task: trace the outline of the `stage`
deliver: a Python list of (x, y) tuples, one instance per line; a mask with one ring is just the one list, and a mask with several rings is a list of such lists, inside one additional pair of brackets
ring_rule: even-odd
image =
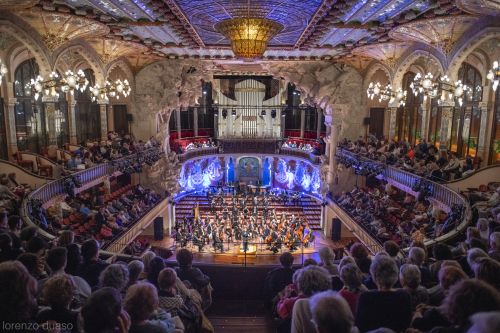
[[(222, 253), (221, 254), (218, 250), (216, 254), (212, 249), (203, 252), (199, 252), (191, 243), (186, 248), (193, 252), (194, 262), (200, 264), (244, 265), (261, 266), (266, 266), (279, 264), (278, 258), (282, 252), (287, 252), (286, 248), (275, 254), (270, 251), (266, 251), (255, 253), (241, 253), (236, 246), (229, 244), (230, 250)], [(303, 261), (310, 258), (314, 259), (318, 262), (320, 261), (318, 253), (319, 249), (323, 247), (329, 247), (340, 254), (336, 257), (339, 257), (346, 245), (355, 240), (354, 238), (344, 238), (340, 241), (336, 242), (325, 238), (320, 232), (315, 232), (315, 240), (314, 245), (304, 249), (300, 248), (293, 252), (294, 260), (294, 265), (301, 265)], [(153, 248), (166, 249), (170, 249), (174, 254), (166, 261), (174, 263), (175, 261), (175, 251), (181, 248), (172, 237), (166, 237), (162, 240), (156, 241), (150, 236), (141, 236), (141, 238), (146, 238)], [(223, 249), (227, 249), (227, 244), (225, 244)]]

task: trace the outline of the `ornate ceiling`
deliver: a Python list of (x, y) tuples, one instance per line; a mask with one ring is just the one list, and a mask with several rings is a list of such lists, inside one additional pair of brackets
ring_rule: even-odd
[(126, 56), (135, 69), (161, 58), (191, 58), (236, 61), (229, 40), (215, 29), (216, 24), (226, 19), (244, 16), (263, 17), (280, 23), (284, 28), (269, 43), (263, 60), (341, 60), (345, 62), (365, 62), (367, 58), (383, 61), (393, 61), (416, 42), (427, 44), (446, 54), (449, 48), (466, 30), (475, 26), (480, 19), (477, 15), (500, 15), (500, 2), (496, 0), (288, 0), (39, 0), (2, 0), (0, 4), (0, 10), (10, 10), (39, 32), (49, 49), (55, 49), (70, 41), (83, 38), (93, 47), (105, 62), (109, 62), (121, 56)]

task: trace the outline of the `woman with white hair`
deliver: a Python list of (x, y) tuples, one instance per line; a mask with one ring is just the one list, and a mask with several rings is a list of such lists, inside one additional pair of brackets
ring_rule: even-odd
[(297, 278), (297, 288), (299, 293), (302, 297), (294, 302), (292, 314), (291, 333), (314, 333), (317, 331), (311, 321), (312, 317), (309, 305), (309, 298), (319, 292), (329, 290), (331, 287), (331, 276), (327, 270), (318, 266), (309, 266), (302, 269)]
[[(170, 315), (159, 308), (159, 299), (157, 290), (155, 286), (146, 282), (140, 282), (128, 288), (125, 298), (124, 306), (131, 319), (131, 325), (129, 333), (170, 333), (175, 331), (175, 324)], [(151, 318), (155, 315), (154, 319)]]
[(421, 285), (421, 273), (417, 265), (410, 264), (403, 264), (400, 269), (399, 279), (402, 287), (405, 290), (410, 294), (412, 303), (412, 311), (415, 311), (417, 305), (422, 304), (428, 304), (429, 300), (429, 294), (426, 288)]
[(321, 260), (320, 266), (326, 269), (330, 274), (331, 275), (338, 275), (339, 273), (338, 266), (334, 264), (335, 257), (335, 253), (333, 251), (330, 247), (324, 247), (319, 249), (318, 253)]
[(365, 292), (359, 296), (356, 317), (356, 325), (361, 332), (369, 331), (377, 328), (384, 327), (389, 328), (397, 332), (403, 331), (409, 327), (412, 313), (410, 296), (405, 290), (399, 289), (393, 289), (398, 279), (398, 268), (396, 262), (386, 254), (377, 254), (372, 261), (370, 268), (370, 274), (378, 289)]
[(368, 290), (362, 283), (362, 274), (358, 267), (354, 264), (347, 264), (342, 267), (340, 273), (340, 278), (344, 284), (342, 288), (339, 293), (348, 303), (353, 314), (355, 314), (357, 306), (358, 299), (360, 294)]
[(124, 264), (116, 264), (112, 264), (106, 267), (101, 273), (99, 277), (99, 288), (106, 287), (112, 287), (116, 289), (121, 293), (127, 285), (129, 281), (129, 274), (128, 267)]
[(489, 224), (488, 219), (484, 218), (479, 218), (477, 222), (476, 226), (479, 231), (481, 239), (487, 242), (489, 238)]
[(469, 266), (471, 272), (474, 272), (475, 268), (480, 258), (482, 258), (489, 257), (487, 253), (483, 250), (479, 248), (472, 248), (467, 251), (467, 262)]
[(312, 314), (312, 320), (311, 320), (316, 328), (316, 333), (329, 333), (333, 332), (338, 333), (350, 333), (354, 324), (354, 317), (346, 301), (333, 291), (326, 291), (315, 294), (310, 300), (309, 303), (310, 310)]

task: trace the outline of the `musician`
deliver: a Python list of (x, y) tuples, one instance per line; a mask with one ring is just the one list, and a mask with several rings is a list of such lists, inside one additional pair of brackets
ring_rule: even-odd
[(226, 205), (223, 209), (222, 213), (222, 217), (224, 220), (228, 219), (228, 209)]
[(246, 252), (247, 252), (249, 248), (248, 247), (249, 233), (246, 227), (242, 230), (241, 235), (243, 242), (243, 251)]
[(202, 252), (204, 245), (204, 240), (199, 229), (193, 234), (193, 238), (192, 241), (193, 245), (197, 246), (199, 252)]
[(217, 249), (220, 249), (221, 253), (223, 253), (223, 244), (221, 239), (220, 239), (218, 231), (214, 229), (212, 233), (212, 237), (214, 252), (217, 252)]

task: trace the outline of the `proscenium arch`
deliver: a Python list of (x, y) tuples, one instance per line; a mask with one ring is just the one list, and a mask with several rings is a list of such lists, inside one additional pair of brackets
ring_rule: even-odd
[[(40, 73), (41, 76), (46, 77), (51, 73), (51, 67), (49, 57), (45, 51), (33, 37), (22, 29), (11, 22), (4, 19), (0, 19), (0, 33), (5, 33), (11, 35), (27, 49), (35, 59), (39, 67)], [(11, 82), (13, 79), (13, 70), (8, 73)], [(10, 59), (12, 54), (7, 54), (7, 58)]]
[(69, 46), (61, 47), (58, 50), (59, 52), (55, 54), (54, 69), (58, 68), (61, 56), (68, 52), (76, 51), (87, 63), (94, 73), (96, 81), (100, 86), (103, 86), (105, 82), (105, 72), (103, 68), (102, 64), (98, 56), (93, 49), (89, 46), (82, 43), (78, 43), (76, 44), (70, 44)]
[(396, 89), (402, 87), (403, 76), (416, 61), (420, 58), (430, 58), (437, 66), (442, 75), (446, 73), (446, 71), (442, 59), (435, 54), (434, 50), (430, 49), (428, 50), (420, 49), (415, 50), (410, 50), (402, 56), (397, 68), (394, 73), (393, 86)]
[[(481, 46), (482, 44), (490, 39), (496, 38), (500, 39), (500, 27), (489, 27), (479, 31), (472, 36), (463, 41), (461, 45), (454, 53), (450, 62), (448, 73), (452, 81), (457, 80), (458, 76), (458, 72), (462, 64), (468, 56)], [(485, 64), (487, 68), (491, 66), (491, 63)], [(487, 60), (491, 62), (491, 58)]]

